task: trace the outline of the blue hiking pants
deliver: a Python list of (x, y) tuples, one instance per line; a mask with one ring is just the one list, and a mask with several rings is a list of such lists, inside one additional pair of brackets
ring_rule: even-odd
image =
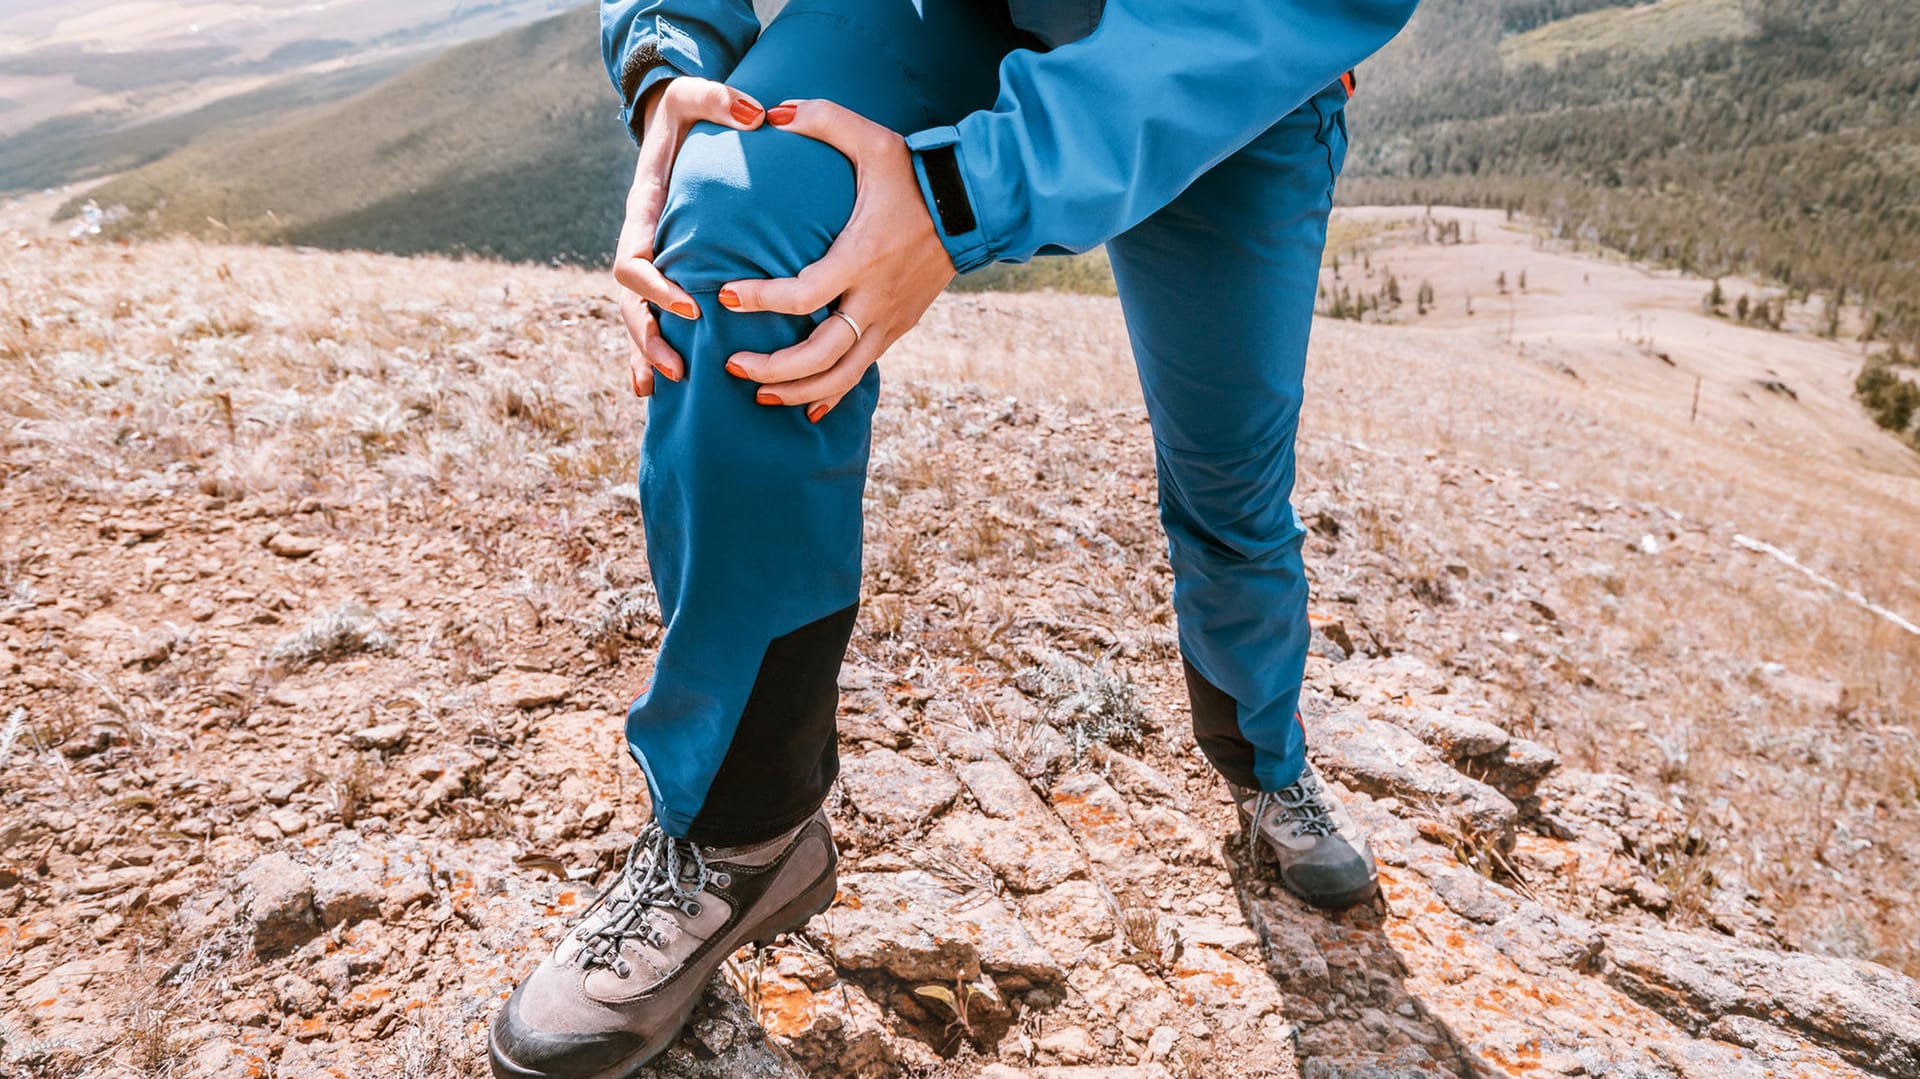
[[(775, 836), (815, 811), (836, 776), (837, 675), (859, 606), (863, 492), (880, 377), (877, 366), (816, 425), (797, 407), (759, 406), (753, 385), (722, 368), (735, 351), (769, 352), (801, 340), (824, 317), (728, 312), (712, 296), (729, 279), (789, 276), (821, 256), (852, 212), (852, 167), (829, 145), (766, 125), (746, 133), (699, 124), (680, 150), (658, 236), (657, 266), (699, 299), (703, 317), (692, 322), (659, 311), (662, 333), (688, 362), (684, 381), (656, 380), (638, 475), (648, 552), (666, 629), (651, 683), (627, 712), (627, 742), (648, 780), (657, 817), (669, 833), (720, 846)], [(1199, 745), (1225, 778), (1247, 788), (1275, 790), (1297, 779), (1306, 760), (1296, 710), (1309, 636), (1301, 525), (1290, 504), (1305, 355), (1332, 192), (1346, 150), (1345, 88), (1337, 81), (1200, 177), (1164, 207), (1108, 244), (1154, 434), (1162, 520), (1169, 539), (1179, 633)], [(794, 97), (827, 97), (901, 133), (947, 124), (995, 101), (999, 58), (1032, 43), (994, 5), (960, 0), (793, 0), (759, 36), (726, 81), (769, 105)]]

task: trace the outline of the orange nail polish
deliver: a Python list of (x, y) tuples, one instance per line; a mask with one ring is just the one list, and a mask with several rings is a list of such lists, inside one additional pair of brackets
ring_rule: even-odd
[(680, 376), (676, 375), (672, 373), (662, 366), (656, 365), (655, 370), (670, 381), (677, 382), (681, 380)]
[(686, 319), (692, 319), (697, 317), (697, 311), (692, 303), (685, 301), (677, 301), (668, 308), (675, 314)]
[(747, 371), (731, 359), (725, 363), (725, 369), (728, 373), (737, 377), (744, 378), (748, 377)]
[(632, 385), (632, 391), (636, 397), (644, 397), (638, 377), (638, 372), (630, 370)]
[(817, 424), (822, 417), (829, 411), (829, 406), (824, 403), (817, 403), (808, 410), (807, 415), (810, 422)]
[(782, 403), (778, 396), (764, 389), (756, 392), (756, 402), (763, 405), (778, 405)]
[(784, 104), (773, 107), (767, 111), (767, 118), (769, 122), (777, 126), (788, 124), (794, 119), (797, 111), (797, 106)]
[(744, 100), (736, 100), (732, 105), (730, 111), (734, 119), (743, 124), (752, 124), (760, 117), (761, 111), (758, 107)]
[(740, 302), (738, 295), (734, 290), (723, 288), (717, 294), (718, 302), (725, 308), (737, 310)]

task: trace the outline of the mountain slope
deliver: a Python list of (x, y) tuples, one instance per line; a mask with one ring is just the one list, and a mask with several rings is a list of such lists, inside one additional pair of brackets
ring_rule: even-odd
[(618, 120), (597, 52), (594, 9), (583, 8), (450, 51), (346, 102), (310, 111), (257, 134), (227, 129), (87, 193), (102, 205), (126, 207), (115, 227), (124, 232), (173, 231), (226, 235), (245, 240), (366, 248), (391, 252), (464, 251), (510, 259), (587, 261), (602, 258), (616, 230), (633, 152)]
[(1884, 334), (1920, 341), (1920, 28), (1901, 7), (1858, 0), (1740, 0), (1737, 13), (1725, 0), (1667, 0), (1633, 9), (1614, 3), (1431, 0), (1405, 35), (1368, 66), (1355, 110), (1355, 142), (1342, 195), (1348, 203), (1434, 201), (1508, 207), (1547, 219), (1564, 237), (1594, 242), (1712, 276), (1737, 271), (1762, 274), (1804, 294), (1813, 290), (1862, 307), (1864, 319)]

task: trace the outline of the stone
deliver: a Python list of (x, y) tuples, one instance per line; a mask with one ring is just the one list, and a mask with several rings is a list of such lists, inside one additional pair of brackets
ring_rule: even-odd
[(1070, 985), (1093, 1015), (1111, 1022), (1121, 1035), (1141, 1042), (1150, 1036), (1152, 1031), (1178, 1013), (1181, 1007), (1175, 990), (1159, 977), (1147, 973), (1135, 963), (1115, 963), (1101, 966), (1089, 964), (1076, 967)]
[(268, 538), (265, 545), (270, 552), (281, 557), (291, 559), (305, 558), (319, 551), (326, 545), (326, 541), (317, 537), (303, 536), (287, 531), (277, 531)]
[(604, 830), (611, 822), (616, 814), (611, 803), (605, 800), (595, 800), (587, 805), (581, 816), (581, 827), (589, 833), (597, 833)]
[(325, 990), (297, 974), (285, 973), (275, 979), (269, 984), (279, 1011), (306, 1016), (316, 1015), (325, 1007), (327, 996)]
[(1486, 721), (1432, 709), (1408, 709), (1389, 707), (1374, 713), (1375, 718), (1383, 719), (1407, 730), (1439, 751), (1450, 760), (1458, 761), (1488, 755), (1505, 748), (1512, 739), (1508, 732)]
[(314, 907), (313, 882), (306, 867), (285, 852), (274, 852), (260, 857), (239, 874), (236, 881), (240, 888), (240, 904), (251, 927), (254, 950), (264, 957), (297, 947), (321, 931)]
[(352, 732), (349, 736), (350, 743), (357, 749), (370, 750), (391, 750), (401, 747), (408, 739), (408, 729), (404, 723), (389, 723), (372, 726)]
[(1085, 877), (1088, 870), (1086, 860), (1059, 819), (1048, 813), (1050, 827), (1032, 820), (1009, 822), (969, 813), (953, 813), (942, 818), (928, 834), (928, 844), (936, 849), (944, 847), (962, 857), (991, 868), (1014, 892), (1027, 893), (1045, 890), (1067, 880)]
[(1281, 1002), (1277, 985), (1256, 962), (1248, 962), (1219, 947), (1204, 943), (1183, 941), (1178, 955), (1166, 975), (1167, 983), (1184, 1003), (1216, 1009), (1240, 1008), (1262, 1003), (1271, 1008), (1279, 1007)]
[(118, 533), (124, 539), (139, 540), (152, 539), (164, 534), (168, 527), (165, 521), (152, 518), (130, 518), (106, 523), (104, 527)]
[(1416, 657), (1403, 654), (1383, 659), (1352, 659), (1336, 664), (1332, 669), (1332, 689), (1337, 696), (1366, 705), (1378, 705), (1409, 698), (1439, 696), (1449, 692), (1445, 675)]
[(1163, 804), (1181, 810), (1189, 808), (1182, 783), (1143, 761), (1111, 748), (1103, 743), (1097, 743), (1092, 751), (1093, 760), (1104, 770), (1107, 780), (1135, 806)]
[(1236, 921), (1232, 923), (1198, 917), (1175, 917), (1170, 918), (1174, 929), (1184, 946), (1207, 946), (1227, 953), (1248, 962), (1259, 963), (1264, 959), (1258, 935), (1249, 925)]
[(1085, 1063), (1096, 1058), (1100, 1053), (1091, 1036), (1084, 1027), (1075, 1025), (1055, 1028), (1044, 1032), (1035, 1040), (1035, 1049), (1060, 1063), (1071, 1064)]
[(834, 954), (841, 967), (854, 970), (883, 970), (905, 981), (950, 984), (957, 980), (976, 981), (983, 970), (998, 975), (1019, 975), (1037, 983), (1059, 984), (1066, 974), (999, 897), (978, 890), (963, 894), (920, 869), (896, 873), (861, 872), (841, 876), (838, 900), (825, 921), (835, 941)]
[(891, 749), (879, 748), (842, 760), (840, 783), (848, 798), (862, 814), (877, 821), (896, 823), (909, 828), (917, 827), (950, 806), (960, 791), (960, 782), (945, 770), (916, 763)]
[(83, 878), (75, 883), (74, 890), (77, 895), (88, 896), (115, 893), (134, 887), (152, 883), (156, 872), (148, 866), (126, 866)]
[(1187, 813), (1167, 805), (1150, 805), (1133, 809), (1132, 817), (1140, 833), (1159, 856), (1180, 865), (1218, 868), (1224, 865), (1220, 853), (1221, 838), (1201, 828)]
[(564, 701), (574, 688), (573, 680), (561, 675), (510, 669), (500, 673), (485, 683), (488, 701), (494, 708), (502, 710), (535, 708)]
[(268, 1002), (258, 997), (243, 996), (222, 1005), (220, 1009), (221, 1018), (238, 1026), (249, 1027), (263, 1027), (269, 1024)]
[(449, 799), (460, 795), (476, 784), (485, 768), (485, 762), (472, 753), (461, 748), (449, 751), (429, 754), (409, 762), (408, 772), (416, 781), (426, 784), (426, 789), (419, 794), (413, 804), (419, 808), (430, 808)]
[(342, 860), (313, 875), (314, 903), (322, 925), (329, 928), (379, 916), (386, 891), (377, 874), (377, 869), (356, 867), (350, 861)]
[(1512, 913), (1494, 923), (1485, 938), (1521, 970), (1537, 977), (1545, 977), (1557, 970), (1590, 972), (1597, 966), (1605, 943), (1595, 927), (1578, 918), (1550, 910), (1537, 902), (1523, 901), (1515, 905)]
[(1442, 759), (1436, 750), (1401, 728), (1347, 710), (1305, 720), (1309, 751), (1317, 767), (1346, 785), (1377, 797), (1393, 797), (1408, 803), (1431, 808), (1444, 826), (1469, 843), (1491, 842), (1510, 850), (1518, 812), (1512, 802), (1492, 787), (1461, 774)]
[(1126, 802), (1115, 789), (1097, 774), (1080, 774), (1063, 778), (1052, 788), (1051, 799), (1054, 808), (1094, 863), (1112, 879), (1135, 883), (1147, 881), (1166, 872), (1167, 867), (1152, 851), (1134, 824)]
[(989, 757), (959, 766), (960, 777), (987, 819), (968, 813), (952, 813), (941, 820), (929, 839), (953, 846), (993, 869), (1016, 891), (1038, 891), (1087, 873), (1086, 861), (1069, 830), (1021, 776), (998, 757)]
[(1639, 789), (1629, 777), (1613, 773), (1562, 771), (1541, 783), (1537, 789), (1540, 819), (1550, 834), (1563, 839), (1579, 839), (1607, 851), (1630, 852), (1645, 860), (1676, 849), (1685, 839), (1686, 825), (1682, 814), (1666, 802)]
[(1148, 1056), (1154, 1060), (1163, 1059), (1170, 1053), (1180, 1037), (1179, 1032), (1173, 1027), (1164, 1025), (1156, 1028), (1147, 1043)]
[(431, 881), (423, 874), (407, 875), (386, 888), (381, 907), (384, 916), (396, 918), (415, 905), (431, 900), (436, 892)]
[(1395, 724), (1433, 747), (1457, 769), (1486, 783), (1518, 803), (1532, 798), (1537, 784), (1560, 766), (1558, 755), (1540, 744), (1513, 736), (1490, 722), (1430, 708), (1417, 709), (1388, 707), (1377, 710), (1376, 717)]
[(289, 807), (284, 806), (271, 811), (267, 816), (269, 821), (284, 835), (295, 835), (306, 829), (307, 821), (299, 812)]
[(1510, 891), (1464, 868), (1450, 869), (1429, 875), (1428, 881), (1442, 901), (1458, 915), (1476, 923), (1491, 925), (1513, 914), (1516, 908), (1515, 898)]
[(1070, 961), (1090, 946), (1111, 939), (1118, 929), (1117, 916), (1102, 888), (1091, 880), (1077, 879), (1063, 882), (1047, 890), (1019, 897), (1018, 902), (1024, 921), (1040, 935), (1043, 942), (1054, 955)]
[(1920, 983), (1883, 967), (1861, 961), (1805, 954), (1767, 951), (1705, 934), (1686, 934), (1662, 929), (1615, 927), (1605, 931), (1608, 982), (1695, 1034), (1728, 1016), (1746, 1016), (1809, 1039), (1862, 1068), (1883, 1075), (1920, 1075)]
[(895, 1054), (884, 1011), (857, 986), (837, 982), (829, 968), (825, 981), (812, 978), (786, 958), (792, 953), (782, 952), (771, 972), (763, 974), (756, 986), (754, 1016), (774, 1042), (785, 1050), (806, 1072), (818, 1075), (886, 1075), (895, 1073)]

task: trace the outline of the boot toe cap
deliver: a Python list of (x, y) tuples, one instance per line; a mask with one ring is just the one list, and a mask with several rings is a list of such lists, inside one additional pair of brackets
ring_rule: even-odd
[(1327, 908), (1341, 908), (1351, 906), (1371, 898), (1377, 889), (1377, 877), (1370, 859), (1357, 851), (1349, 857), (1326, 861), (1300, 862), (1286, 867), (1282, 874), (1283, 880), (1291, 891), (1313, 906)]
[(517, 988), (495, 1018), (489, 1037), (489, 1059), (495, 1079), (580, 1079), (597, 1076), (631, 1058), (643, 1045), (643, 1036), (625, 1029), (587, 1032), (543, 1030), (528, 1022), (521, 1004), (521, 988)]

